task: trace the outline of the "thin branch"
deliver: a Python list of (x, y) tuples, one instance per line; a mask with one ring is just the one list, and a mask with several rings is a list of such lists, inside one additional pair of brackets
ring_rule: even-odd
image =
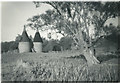
[(61, 15), (63, 15), (61, 13), (56, 6), (49, 2), (45, 2), (45, 3), (50, 5), (55, 9), (56, 9), (57, 12)]

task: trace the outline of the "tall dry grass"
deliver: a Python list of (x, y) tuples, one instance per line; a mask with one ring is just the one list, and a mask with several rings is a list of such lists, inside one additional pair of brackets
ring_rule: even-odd
[[(2, 58), (5, 59), (4, 61), (1, 61), (5, 64), (2, 64), (2, 80), (17, 81), (118, 81), (118, 68), (119, 68), (117, 63), (113, 63), (117, 60), (119, 59), (115, 58), (117, 59), (112, 59), (108, 61), (104, 62), (100, 64), (94, 65), (90, 67), (87, 66), (86, 62), (82, 56), (76, 56), (76, 53), (74, 57), (73, 54), (75, 53), (58, 53), (58, 56), (56, 53), (46, 54), (41, 54), (23, 53), (25, 54), (11, 55), (6, 55), (9, 56), (7, 59), (4, 58), (6, 57)], [(14, 56), (14, 58), (13, 63), (12, 61), (13, 57), (11, 56)], [(10, 60), (12, 63), (11, 63), (9, 62)], [(15, 58), (16, 57), (18, 58)]]

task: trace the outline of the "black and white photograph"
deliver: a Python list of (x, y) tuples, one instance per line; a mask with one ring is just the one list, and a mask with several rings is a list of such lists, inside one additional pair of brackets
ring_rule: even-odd
[(40, 82), (40, 81), (49, 83), (50, 82), (59, 82), (63, 83), (68, 82), (76, 82), (74, 83), (83, 82), (119, 82), (120, 80), (120, 39), (120, 1), (70, 1), (1, 1), (1, 60), (1, 83), (7, 83), (8, 81), (12, 83), (17, 82), (21, 83), (28, 82)]

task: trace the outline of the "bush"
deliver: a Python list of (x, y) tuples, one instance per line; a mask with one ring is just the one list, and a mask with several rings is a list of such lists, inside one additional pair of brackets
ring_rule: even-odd
[(54, 51), (61, 51), (61, 46), (62, 48), (62, 50), (71, 50), (71, 48), (73, 41), (71, 37), (63, 37), (59, 40), (53, 40), (55, 39), (49, 40), (49, 41), (44, 38), (43, 39), (43, 52)]
[(57, 40), (49, 40), (51, 41), (44, 40), (43, 43), (43, 52), (54, 51), (61, 51), (60, 45), (59, 44)]
[(62, 46), (63, 50), (71, 50), (71, 48), (73, 41), (71, 37), (63, 37), (60, 39), (60, 43), (58, 43)]

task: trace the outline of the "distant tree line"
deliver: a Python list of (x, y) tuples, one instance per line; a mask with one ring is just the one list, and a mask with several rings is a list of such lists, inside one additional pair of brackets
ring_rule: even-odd
[(10, 51), (15, 50), (19, 49), (18, 48), (18, 42), (14, 41), (9, 41), (11, 42), (1, 42), (1, 53)]
[[(72, 38), (68, 37), (63, 37), (59, 40), (50, 39), (52, 40), (46, 40), (45, 38), (41, 38), (43, 39), (43, 45), (42, 43), (43, 47), (43, 52), (56, 51), (69, 50), (71, 50), (71, 46), (73, 41), (72, 42)], [(18, 50), (19, 39), (20, 35), (17, 36), (15, 41), (5, 42), (1, 42), (1, 53), (15, 50)]]

